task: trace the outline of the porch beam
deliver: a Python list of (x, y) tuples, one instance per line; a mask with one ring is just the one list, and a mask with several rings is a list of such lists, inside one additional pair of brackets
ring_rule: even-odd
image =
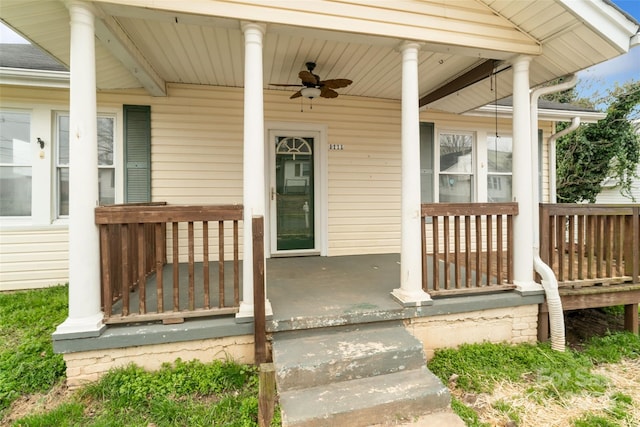
[(54, 338), (63, 339), (99, 336), (105, 327), (102, 322), (100, 282), (100, 256), (99, 231), (94, 218), (94, 210), (98, 203), (97, 122), (94, 17), (93, 7), (81, 1), (70, 1), (68, 5), (70, 16), (71, 33), (70, 42), (70, 81), (69, 170), (69, 316), (55, 331)]
[(122, 28), (116, 19), (110, 16), (102, 16), (95, 20), (95, 36), (102, 42), (103, 46), (121, 62), (124, 66), (142, 85), (152, 96), (166, 96), (166, 82), (153, 68), (126, 33)]
[(420, 44), (413, 42), (404, 42), (400, 48), (402, 55), (402, 90), (401, 153), (401, 181), (402, 185), (401, 196), (401, 268), (400, 288), (392, 290), (392, 296), (404, 306), (418, 306), (432, 303), (430, 296), (422, 290), (422, 266), (421, 213), (420, 170), (420, 137), (418, 100), (419, 96), (418, 73), (418, 55)]
[(490, 59), (484, 61), (479, 65), (463, 74), (441, 87), (420, 98), (419, 105), (421, 107), (438, 100), (487, 78), (491, 75), (498, 61), (496, 60)]

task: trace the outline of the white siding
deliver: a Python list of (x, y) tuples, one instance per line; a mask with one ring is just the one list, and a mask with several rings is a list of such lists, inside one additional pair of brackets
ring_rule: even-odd
[[(620, 189), (617, 187), (605, 187), (598, 195), (596, 199), (596, 203), (607, 204), (615, 204), (634, 203), (634, 202), (631, 198), (623, 196), (620, 192)], [(640, 202), (640, 180), (635, 180), (634, 184), (633, 182), (631, 193), (635, 199), (635, 204)], [(640, 164), (637, 168), (637, 173), (640, 177)]]
[(40, 288), (68, 282), (68, 236), (67, 227), (59, 226), (51, 226), (49, 227), (32, 227), (0, 230), (0, 287), (0, 291), (36, 288)]

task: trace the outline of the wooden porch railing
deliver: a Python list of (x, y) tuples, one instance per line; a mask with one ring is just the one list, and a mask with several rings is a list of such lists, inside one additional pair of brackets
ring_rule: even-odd
[[(171, 206), (164, 203), (117, 205), (95, 208), (95, 220), (100, 229), (101, 275), (102, 299), (106, 323), (117, 323), (160, 320), (167, 322), (181, 321), (185, 318), (237, 312), (239, 305), (239, 257), (238, 226), (243, 214), (243, 206)], [(225, 269), (225, 251), (233, 253), (232, 267), (233, 273), (231, 280), (226, 280)], [(225, 226), (230, 223), (233, 244), (230, 251), (225, 245)], [(217, 257), (210, 254), (210, 241), (218, 239)], [(218, 270), (217, 285), (210, 275), (211, 267)], [(186, 265), (186, 281), (181, 282), (181, 264)], [(218, 222), (217, 233), (209, 227), (210, 222)], [(196, 277), (201, 275), (203, 281), (196, 285)], [(156, 282), (152, 290), (147, 280)], [(170, 256), (170, 268), (166, 269), (167, 261)], [(172, 275), (165, 278), (165, 269)]]
[(422, 205), (422, 243), (423, 289), (433, 296), (462, 294), (514, 289), (513, 280), (513, 216), (518, 214), (518, 203), (435, 203)]
[(579, 287), (598, 284), (640, 283), (640, 205), (555, 204), (540, 204), (540, 244), (541, 258), (553, 268), (560, 286), (571, 287)]

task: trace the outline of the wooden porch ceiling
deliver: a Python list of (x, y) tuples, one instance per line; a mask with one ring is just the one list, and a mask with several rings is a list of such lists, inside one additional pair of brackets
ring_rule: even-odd
[[(244, 45), (240, 21), (255, 20), (267, 23), (263, 53), (264, 89), (281, 90), (268, 83), (299, 83), (298, 73), (309, 60), (317, 62), (316, 73), (324, 79), (349, 78), (355, 83), (339, 91), (341, 95), (393, 99), (399, 99), (401, 92), (401, 55), (397, 48), (404, 39), (423, 42), (419, 60), (419, 87), (423, 106), (459, 113), (493, 102), (495, 93), (490, 90), (487, 70), (494, 61), (505, 61), (517, 54), (533, 55), (530, 83), (537, 85), (619, 55), (625, 42), (635, 31), (623, 15), (607, 2), (598, 2), (586, 12), (577, 13), (568, 1), (506, 2), (488, 0), (451, 3), (443, 0), (403, 1), (385, 4), (384, 10), (356, 0), (338, 2), (313, 0), (302, 2), (255, 1), (159, 2), (148, 0), (93, 0), (96, 10), (96, 37), (97, 85), (100, 90), (144, 88), (153, 96), (164, 96), (167, 82), (234, 87), (244, 87)], [(65, 64), (69, 64), (69, 16), (63, 1), (3, 0), (0, 18)], [(507, 70), (498, 77), (498, 99), (511, 95), (511, 72)], [(606, 35), (591, 21), (609, 15)]]

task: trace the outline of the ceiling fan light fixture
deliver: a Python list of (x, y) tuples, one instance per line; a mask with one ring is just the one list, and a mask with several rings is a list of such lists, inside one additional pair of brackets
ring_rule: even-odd
[(311, 99), (319, 97), (321, 93), (321, 89), (314, 87), (305, 87), (300, 90), (301, 95), (307, 98)]

